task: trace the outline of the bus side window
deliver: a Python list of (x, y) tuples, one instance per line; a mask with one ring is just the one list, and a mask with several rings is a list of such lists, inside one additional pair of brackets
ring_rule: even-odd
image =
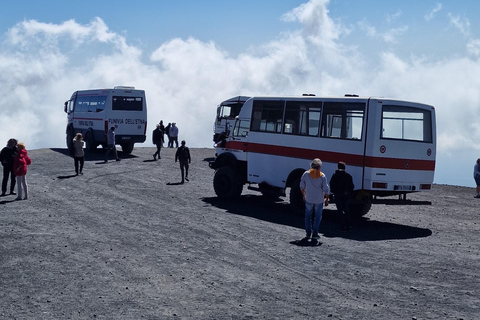
[(322, 125), (321, 136), (324, 137), (360, 140), (362, 135), (364, 111), (366, 107), (364, 103), (333, 102), (326, 102), (324, 105), (322, 121)]
[(233, 136), (238, 137), (247, 137), (250, 126), (250, 121), (244, 120), (237, 120), (234, 127)]
[(252, 127), (252, 131), (273, 132), (280, 133), (282, 128), (283, 118), (284, 101), (280, 100), (258, 100), (253, 102)]
[(283, 132), (286, 134), (318, 136), (319, 132), (320, 122), (321, 102), (290, 101), (287, 101), (286, 106), (284, 128)]

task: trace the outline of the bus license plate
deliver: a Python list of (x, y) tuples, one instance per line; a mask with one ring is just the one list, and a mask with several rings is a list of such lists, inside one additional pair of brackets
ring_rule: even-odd
[(394, 185), (394, 190), (403, 191), (411, 191), (413, 190), (413, 186), (409, 185)]

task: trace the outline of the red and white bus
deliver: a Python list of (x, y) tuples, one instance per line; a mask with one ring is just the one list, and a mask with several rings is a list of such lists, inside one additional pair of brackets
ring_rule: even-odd
[(345, 97), (321, 97), (311, 96), (289, 97), (252, 97), (245, 102), (237, 118), (231, 135), (224, 141), (216, 145), (216, 160), (209, 165), (215, 170), (213, 186), (218, 197), (229, 199), (237, 197), (241, 194), (243, 185), (248, 184), (250, 189), (255, 189), (265, 194), (273, 194), (277, 196), (286, 196), (286, 189), (290, 188), (290, 203), (295, 208), (302, 208), (303, 202), (299, 186), (300, 177), (314, 158), (320, 158), (323, 163), (322, 170), (329, 180), (335, 171), (340, 160), (346, 162), (348, 172), (352, 175), (355, 186), (354, 199), (355, 209), (363, 214), (367, 212), (374, 198), (385, 196), (398, 195), (405, 198), (406, 193), (430, 190), (433, 183), (436, 154), (436, 137), (435, 108), (429, 105), (401, 100), (346, 95)]
[(214, 126), (214, 134), (213, 139), (214, 143), (221, 141), (229, 135), (230, 131), (233, 126), (235, 122), (236, 117), (239, 113), (243, 105), (250, 97), (244, 96), (236, 96), (220, 103), (220, 104), (217, 108), (217, 112), (215, 121)]
[(78, 131), (83, 135), (86, 145), (87, 151), (93, 151), (100, 145), (106, 145), (107, 141), (106, 134), (109, 128), (113, 126), (116, 128), (116, 143), (122, 147), (122, 151), (126, 153), (131, 153), (135, 143), (142, 143), (146, 140), (147, 118), (147, 112), (145, 94), (145, 90), (137, 90), (133, 87), (118, 86), (112, 89), (101, 89), (83, 90), (74, 92), (69, 100), (65, 102), (64, 110), (67, 114), (66, 141), (67, 147), (71, 150), (73, 147), (73, 138)]

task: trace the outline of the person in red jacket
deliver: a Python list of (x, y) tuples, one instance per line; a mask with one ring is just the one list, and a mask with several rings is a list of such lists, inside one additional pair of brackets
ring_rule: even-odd
[(28, 197), (28, 188), (26, 180), (27, 166), (31, 164), (31, 160), (28, 156), (27, 151), (24, 144), (20, 142), (17, 145), (17, 154), (14, 160), (14, 173), (16, 177), (18, 189), (17, 196), (16, 200), (22, 200), (22, 191), (24, 191), (25, 195), (24, 199), (26, 200)]

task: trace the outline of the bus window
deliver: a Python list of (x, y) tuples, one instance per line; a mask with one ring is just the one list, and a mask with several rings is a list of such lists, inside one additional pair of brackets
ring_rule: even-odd
[(394, 106), (384, 105), (382, 109), (382, 123), (381, 138), (386, 139), (392, 139), (409, 140), (427, 142), (432, 142), (432, 134), (431, 115), (430, 111), (416, 108), (401, 106)]
[(256, 100), (253, 104), (252, 124), (251, 131), (273, 132), (280, 133), (282, 126), (284, 103), (285, 102), (280, 100), (275, 101), (263, 100)]
[(237, 137), (246, 137), (248, 136), (248, 132), (250, 128), (250, 121), (246, 120), (238, 120), (235, 125), (233, 135)]
[(323, 110), (322, 127), (321, 136), (324, 137), (360, 140), (362, 135), (363, 121), (364, 117), (365, 103), (328, 102), (325, 102)]
[(314, 136), (318, 136), (319, 132), (320, 122), (321, 102), (317, 102), (287, 101), (286, 105), (284, 129), (285, 134), (303, 135)]
[(100, 112), (104, 110), (105, 108), (107, 97), (108, 96), (91, 96), (90, 101), (90, 103), (88, 111), (91, 112)]
[(133, 111), (142, 111), (143, 109), (143, 101), (142, 97), (134, 97), (118, 96), (114, 96), (112, 102), (112, 110)]

